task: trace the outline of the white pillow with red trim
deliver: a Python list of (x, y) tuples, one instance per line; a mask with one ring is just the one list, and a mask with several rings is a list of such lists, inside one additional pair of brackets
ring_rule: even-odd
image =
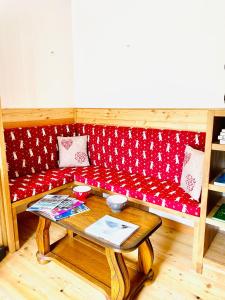
[(88, 166), (90, 165), (88, 156), (87, 151), (87, 135), (84, 136), (66, 137), (57, 136), (59, 151), (59, 167), (73, 167), (84, 166)]
[(204, 152), (195, 149), (187, 145), (185, 150), (185, 154), (181, 178), (180, 185), (193, 199), (199, 201), (202, 185), (203, 170), (204, 156)]

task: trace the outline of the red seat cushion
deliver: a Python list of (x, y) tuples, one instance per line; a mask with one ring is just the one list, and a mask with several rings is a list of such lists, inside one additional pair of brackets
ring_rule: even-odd
[(59, 169), (53, 169), (41, 172), (36, 174), (28, 175), (22, 177), (10, 179), (9, 183), (10, 187), (11, 201), (13, 202), (47, 191), (60, 186), (64, 184), (69, 183), (74, 181), (74, 176), (72, 175), (76, 172), (69, 168), (63, 168)]
[(97, 166), (87, 166), (89, 167), (66, 168), (43, 171), (39, 174), (28, 175), (23, 177), (10, 180), (11, 201), (16, 201), (51, 189), (75, 180), (80, 182), (98, 187), (145, 201), (196, 216), (200, 216), (200, 204), (194, 200), (177, 184), (169, 180), (160, 181), (159, 179), (151, 177), (152, 176), (147, 177), (140, 174), (131, 174), (125, 171), (121, 171)]

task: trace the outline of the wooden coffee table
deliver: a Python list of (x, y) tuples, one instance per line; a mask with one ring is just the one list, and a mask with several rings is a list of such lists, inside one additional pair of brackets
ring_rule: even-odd
[[(161, 219), (155, 215), (130, 206), (126, 207), (121, 213), (113, 213), (110, 208), (106, 205), (104, 198), (96, 196), (91, 196), (87, 199), (86, 204), (91, 210), (56, 222), (67, 229), (69, 234), (50, 246), (49, 229), (52, 221), (38, 213), (34, 213), (39, 216), (39, 222), (36, 234), (36, 239), (38, 248), (37, 257), (39, 263), (46, 263), (53, 260), (68, 268), (99, 289), (106, 295), (107, 299), (132, 299), (143, 286), (146, 281), (152, 279), (153, 275), (152, 267), (153, 259), (153, 249), (149, 237), (161, 224)], [(140, 225), (139, 229), (120, 246), (116, 246), (98, 238), (92, 237), (85, 233), (85, 228), (102, 217), (106, 214), (135, 224)], [(137, 264), (124, 258), (123, 253), (130, 252), (138, 248), (138, 260)], [(71, 189), (61, 190), (60, 194), (72, 194)]]

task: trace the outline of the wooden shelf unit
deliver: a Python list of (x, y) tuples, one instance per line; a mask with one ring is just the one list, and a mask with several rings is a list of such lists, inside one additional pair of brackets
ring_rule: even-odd
[[(205, 178), (205, 187), (203, 182), (204, 196), (202, 200), (206, 203), (205, 237), (204, 241), (205, 245), (205, 252), (203, 260), (203, 264), (210, 264), (219, 263), (224, 267), (225, 257), (220, 258), (209, 255), (211, 247), (216, 247), (216, 244), (221, 240), (217, 237), (220, 235), (225, 237), (225, 234), (221, 235), (221, 231), (225, 231), (225, 222), (220, 221), (212, 218), (215, 213), (218, 209), (222, 203), (225, 203), (225, 186), (214, 185), (214, 181), (216, 176), (225, 168), (225, 145), (219, 143), (218, 139), (221, 129), (225, 129), (225, 110), (214, 110), (216, 111), (211, 111), (208, 120), (208, 132), (209, 138), (211, 141), (210, 143), (208, 139), (208, 144), (206, 149), (207, 155), (205, 170), (207, 170), (206, 174), (204, 174)], [(207, 182), (207, 178), (208, 176), (208, 184)]]

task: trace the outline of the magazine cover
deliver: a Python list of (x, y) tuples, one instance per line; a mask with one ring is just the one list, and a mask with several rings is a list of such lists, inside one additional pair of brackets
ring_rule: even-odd
[(116, 245), (120, 245), (139, 228), (139, 226), (135, 224), (131, 223), (112, 217), (108, 215), (106, 215), (100, 219), (86, 228), (85, 232), (91, 235), (105, 240), (111, 243)]
[(57, 205), (56, 207), (52, 209), (50, 213), (54, 216), (60, 215), (84, 203), (82, 202), (84, 201), (80, 201), (74, 198), (70, 197), (68, 197)]
[(30, 211), (44, 211), (48, 212), (55, 208), (58, 205), (70, 196), (66, 195), (46, 195), (38, 201), (28, 208), (25, 210)]
[(80, 205), (74, 208), (69, 210), (62, 214), (58, 215), (55, 216), (53, 220), (56, 221), (58, 221), (65, 218), (79, 214), (90, 210), (87, 206), (82, 203)]

